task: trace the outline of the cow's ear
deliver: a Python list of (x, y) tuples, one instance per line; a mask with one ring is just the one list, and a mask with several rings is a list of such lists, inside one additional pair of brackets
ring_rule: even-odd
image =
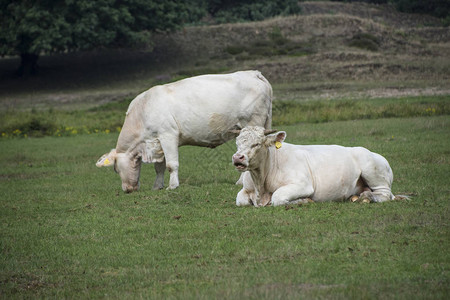
[(117, 154), (115, 149), (112, 149), (110, 152), (105, 154), (97, 161), (96, 166), (99, 167), (106, 167), (113, 166), (115, 162)]
[(286, 136), (286, 132), (284, 131), (280, 131), (275, 134), (276, 138), (276, 142), (283, 142), (285, 140)]
[(273, 134), (268, 135), (266, 138), (266, 143), (268, 146), (276, 144), (279, 145), (285, 140), (286, 136), (286, 132), (284, 131), (280, 131)]

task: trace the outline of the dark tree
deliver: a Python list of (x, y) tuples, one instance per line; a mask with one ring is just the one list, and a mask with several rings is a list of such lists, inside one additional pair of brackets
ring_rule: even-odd
[(208, 13), (212, 15), (217, 23), (248, 21), (258, 21), (267, 18), (282, 15), (291, 15), (300, 13), (300, 7), (297, 0), (221, 0), (206, 0)]
[(198, 18), (203, 13), (194, 7), (188, 5), (189, 1), (177, 0), (0, 0), (0, 55), (19, 55), (21, 59), (21, 64), (18, 71), (19, 75), (24, 76), (35, 73), (38, 59), (40, 55), (62, 52), (84, 50), (97, 48), (132, 47), (142, 44), (148, 44), (151, 32), (171, 30), (176, 28), (185, 22), (190, 22), (192, 18)]
[(391, 4), (398, 10), (402, 12), (411, 13), (429, 14), (441, 18), (450, 18), (450, 0), (330, 0), (337, 2), (362, 2), (378, 4)]
[(450, 15), (450, 0), (391, 0), (399, 11), (411, 13), (421, 13), (433, 15), (437, 17), (444, 18)]

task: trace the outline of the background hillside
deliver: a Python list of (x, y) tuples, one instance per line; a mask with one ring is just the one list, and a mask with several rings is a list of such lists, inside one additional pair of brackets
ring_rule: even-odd
[(109, 50), (55, 55), (40, 58), (40, 76), (27, 79), (13, 79), (11, 76), (19, 62), (14, 58), (0, 59), (0, 102), (2, 110), (22, 108), (92, 106), (132, 97), (151, 86), (202, 73), (222, 73), (245, 69), (259, 69), (273, 84), (277, 100), (302, 100), (339, 98), (401, 96), (406, 95), (446, 95), (450, 93), (450, 28), (441, 26), (441, 20), (427, 15), (399, 13), (388, 5), (374, 5), (362, 3), (302, 2), (302, 14), (297, 16), (281, 17), (258, 22), (186, 27), (178, 32), (154, 36), (154, 51)]

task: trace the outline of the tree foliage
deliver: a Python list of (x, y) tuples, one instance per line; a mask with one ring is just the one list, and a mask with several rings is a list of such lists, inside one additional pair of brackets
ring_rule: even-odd
[[(39, 55), (45, 53), (84, 50), (102, 47), (131, 47), (141, 44), (148, 43), (150, 32), (170, 30), (176, 28), (185, 22), (190, 21), (190, 17), (196, 13), (183, 0), (99, 0), (0, 0), (0, 55), (21, 55), (23, 64), (25, 60), (36, 60)], [(36, 62), (30, 62), (33, 66)]]
[(151, 1), (139, 0), (126, 0), (122, 1), (106, 0), (91, 1), (87, 0), (42, 0), (38, 1), (28, 0), (1, 0), (1, 13), (0, 54), (31, 53), (37, 54), (70, 50), (81, 50), (99, 47), (118, 47), (131, 46), (148, 41), (150, 31), (174, 29), (188, 19), (188, 10), (184, 1), (172, 0)]
[(263, 19), (280, 15), (288, 15), (300, 13), (300, 7), (297, 0), (261, 0), (257, 1), (251, 0), (207, 0), (205, 2), (207, 11), (214, 19), (215, 23), (222, 23), (246, 21), (258, 21)]
[(442, 18), (449, 17), (450, 13), (450, 0), (392, 0), (398, 10), (403, 12), (416, 13), (423, 13), (432, 15), (438, 17)]
[(184, 23), (196, 22), (208, 13), (218, 18), (219, 22), (225, 22), (247, 20), (260, 20), (271, 16), (290, 14), (299, 12), (299, 7), (296, 0), (283, 1), (279, 0), (196, 0), (192, 1), (172, 0), (61, 0), (0, 0), (0, 55), (31, 54), (36, 54), (89, 49), (101, 47), (127, 47), (149, 42), (149, 33), (156, 31), (164, 31), (174, 29)]
[(429, 14), (441, 18), (446, 18), (450, 17), (450, 0), (331, 0), (338, 2), (362, 2), (378, 4), (392, 4), (398, 10), (402, 12), (411, 13), (416, 13)]
[(85, 50), (104, 47), (110, 48), (119, 47), (133, 47), (139, 45), (149, 45), (151, 32), (173, 30), (185, 23), (196, 23), (208, 14), (217, 20), (217, 23), (241, 21), (247, 20), (251, 21), (258, 20), (277, 15), (285, 15), (299, 12), (298, 2), (294, 0), (192, 0), (188, 1), (178, 0), (24, 0), (0, 0), (0, 55), (21, 55), (22, 63), (18, 73), (25, 73), (27, 68), (33, 72), (39, 55), (60, 52)]

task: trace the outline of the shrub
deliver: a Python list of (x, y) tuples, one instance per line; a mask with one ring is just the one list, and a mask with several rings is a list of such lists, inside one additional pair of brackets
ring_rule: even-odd
[(48, 135), (52, 135), (56, 130), (57, 127), (52, 121), (48, 120), (41, 120), (36, 118), (32, 118), (31, 120), (21, 124), (14, 130), (21, 130), (19, 131), (30, 136), (40, 137)]
[(450, 16), (450, 2), (447, 0), (331, 0), (337, 2), (362, 2), (378, 4), (393, 4), (396, 9), (401, 12), (412, 13), (430, 14), (436, 17), (442, 18), (446, 18)]
[(229, 54), (236, 56), (236, 60), (243, 60), (262, 57), (268, 57), (278, 55), (298, 56), (311, 54), (316, 51), (311, 43), (296, 42), (286, 38), (278, 27), (274, 27), (271, 32), (268, 33), (266, 38), (256, 40), (246, 45), (233, 45), (227, 46), (224, 50)]
[(232, 55), (236, 55), (242, 53), (245, 49), (246, 48), (240, 45), (235, 45), (233, 46), (227, 46), (225, 49), (226, 52)]
[(207, 11), (213, 17), (216, 23), (224, 23), (248, 21), (259, 21), (268, 18), (281, 15), (291, 15), (300, 13), (301, 9), (297, 0), (262, 0), (258, 1), (248, 0), (237, 1), (223, 0), (216, 0), (212, 1), (209, 1)]
[(450, 15), (450, 2), (447, 0), (392, 0), (398, 10), (402, 12), (413, 13), (423, 13), (432, 15), (441, 18), (448, 18)]
[(349, 46), (372, 51), (377, 51), (379, 47), (380, 43), (379, 39), (372, 35), (373, 34), (365, 33), (361, 33), (354, 35), (348, 43)]

